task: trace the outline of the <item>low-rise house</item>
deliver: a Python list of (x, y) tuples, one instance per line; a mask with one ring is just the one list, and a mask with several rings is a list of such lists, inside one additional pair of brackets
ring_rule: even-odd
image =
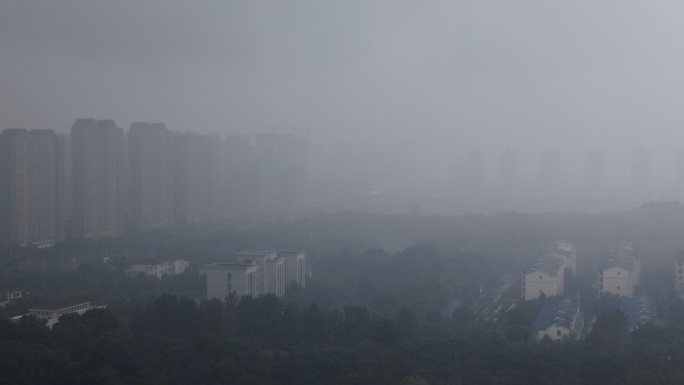
[(577, 340), (581, 338), (582, 332), (584, 325), (584, 318), (583, 314), (580, 310), (580, 305), (579, 296), (567, 297), (563, 298), (559, 297), (550, 298), (546, 299), (538, 316), (532, 326), (537, 333), (537, 338), (542, 339), (546, 336), (553, 340), (558, 340), (568, 338)]
[[(100, 306), (93, 306), (90, 301), (68, 299), (66, 300), (60, 300), (43, 303), (35, 307), (27, 309), (30, 312), (26, 315), (34, 316), (41, 320), (45, 321), (47, 326), (50, 328), (55, 324), (59, 322), (59, 317), (64, 315), (73, 313), (82, 314), (94, 308), (106, 308), (106, 305)], [(11, 321), (16, 322), (24, 316), (10, 318)]]
[(562, 295), (564, 290), (564, 274), (565, 258), (552, 254), (547, 254), (536, 259), (522, 276), (522, 298), (525, 300), (531, 300), (539, 298), (542, 294), (548, 297)]
[(126, 276), (129, 277), (141, 274), (144, 274), (148, 276), (154, 276), (161, 279), (164, 275), (175, 275), (183, 273), (189, 267), (189, 262), (182, 260), (173, 260), (149, 259), (141, 264), (134, 264), (131, 269), (125, 271)]
[(622, 246), (619, 250), (611, 252), (609, 255), (602, 258), (600, 264), (598, 282), (599, 280), (599, 293), (609, 293), (617, 295), (630, 297), (633, 296), (635, 286), (639, 283), (640, 269), (640, 262), (635, 250), (632, 246)]
[(642, 296), (637, 298), (627, 297), (621, 299), (620, 309), (624, 312), (628, 322), (628, 329), (631, 331), (647, 323), (653, 323), (659, 325), (663, 324), (658, 316), (655, 299), (655, 297)]

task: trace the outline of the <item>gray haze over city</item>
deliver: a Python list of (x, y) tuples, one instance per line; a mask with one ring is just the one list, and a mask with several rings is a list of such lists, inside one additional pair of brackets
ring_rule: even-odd
[[(680, 94), (684, 83), (683, 3), (674, 1), (639, 2), (451, 1), (421, 2), (387, 1), (320, 2), (316, 1), (234, 1), (230, 2), (136, 1), (99, 2), (69, 1), (3, 1), (0, 5), (0, 128), (50, 129), (67, 134), (76, 118), (114, 119), (125, 131), (134, 122), (163, 122), (172, 131), (227, 134), (283, 133), (307, 136), (306, 191), (299, 204), (307, 210), (353, 209), (420, 214), (454, 214), (463, 212), (534, 211), (594, 211), (629, 208), (649, 199), (672, 200), (682, 197), (677, 181), (677, 151), (684, 148)], [(598, 194), (587, 193), (585, 156), (593, 148), (605, 153), (605, 174)], [(510, 148), (520, 157), (514, 193), (501, 181), (499, 156)], [(651, 180), (634, 187), (634, 151), (642, 147), (651, 151)], [(542, 154), (557, 151), (560, 166), (541, 166)], [(555, 182), (543, 182), (544, 169), (560, 175)], [(555, 183), (552, 193), (544, 191), (546, 183)]]

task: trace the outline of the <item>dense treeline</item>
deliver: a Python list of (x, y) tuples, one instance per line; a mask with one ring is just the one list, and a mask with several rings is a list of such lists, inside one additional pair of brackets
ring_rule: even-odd
[(373, 315), (366, 307), (348, 306), (341, 310), (324, 311), (314, 304), (302, 307), (271, 296), (198, 302), (167, 293), (147, 306), (137, 307), (127, 323), (105, 309), (94, 309), (81, 316), (74, 314), (64, 315), (51, 331), (35, 318), (26, 318), (17, 324), (0, 320), (0, 354), (7, 359), (0, 361), (0, 383), (7, 384), (387, 384), (618, 384), (675, 384), (684, 381), (684, 329), (649, 325), (631, 333), (627, 332), (624, 314), (618, 311), (603, 313), (585, 342), (563, 342), (537, 341), (532, 338), (508, 338), (496, 330), (475, 329), (454, 337), (449, 324), (442, 325), (442, 332), (420, 332), (414, 314), (407, 309), (392, 318)]

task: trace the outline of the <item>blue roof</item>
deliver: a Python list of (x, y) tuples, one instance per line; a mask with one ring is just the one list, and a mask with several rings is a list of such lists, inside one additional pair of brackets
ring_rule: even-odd
[(550, 275), (555, 276), (563, 266), (565, 262), (564, 258), (560, 256), (551, 254), (547, 254), (536, 259), (530, 266), (527, 273), (539, 271)]
[(578, 296), (569, 296), (564, 298), (558, 297), (548, 298), (543, 305), (541, 310), (537, 318), (532, 325), (533, 329), (538, 331), (547, 329), (554, 324), (568, 328), (570, 328), (574, 318), (578, 311), (580, 304)]
[(628, 326), (629, 330), (633, 330), (646, 323), (651, 322), (657, 324), (661, 323), (657, 313), (655, 297), (641, 296), (643, 297), (631, 298), (627, 297), (623, 298), (620, 305), (620, 309), (624, 312), (628, 320)]

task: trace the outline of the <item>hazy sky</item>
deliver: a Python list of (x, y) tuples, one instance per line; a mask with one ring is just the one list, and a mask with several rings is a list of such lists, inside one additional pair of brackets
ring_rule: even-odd
[(640, 145), (669, 154), (684, 145), (684, 110), (681, 96), (684, 85), (684, 4), (680, 1), (432, 1), (184, 1), (0, 0), (0, 127), (51, 128), (65, 132), (77, 117), (113, 118), (126, 129), (132, 121), (163, 121), (173, 130), (212, 132), (263, 131), (267, 126), (308, 127), (314, 136), (361, 134), (375, 138), (390, 134), (401, 140), (419, 143), (432, 155), (481, 148), (497, 153), (508, 147), (540, 152), (550, 147), (580, 153), (595, 146), (606, 149), (611, 161)]

